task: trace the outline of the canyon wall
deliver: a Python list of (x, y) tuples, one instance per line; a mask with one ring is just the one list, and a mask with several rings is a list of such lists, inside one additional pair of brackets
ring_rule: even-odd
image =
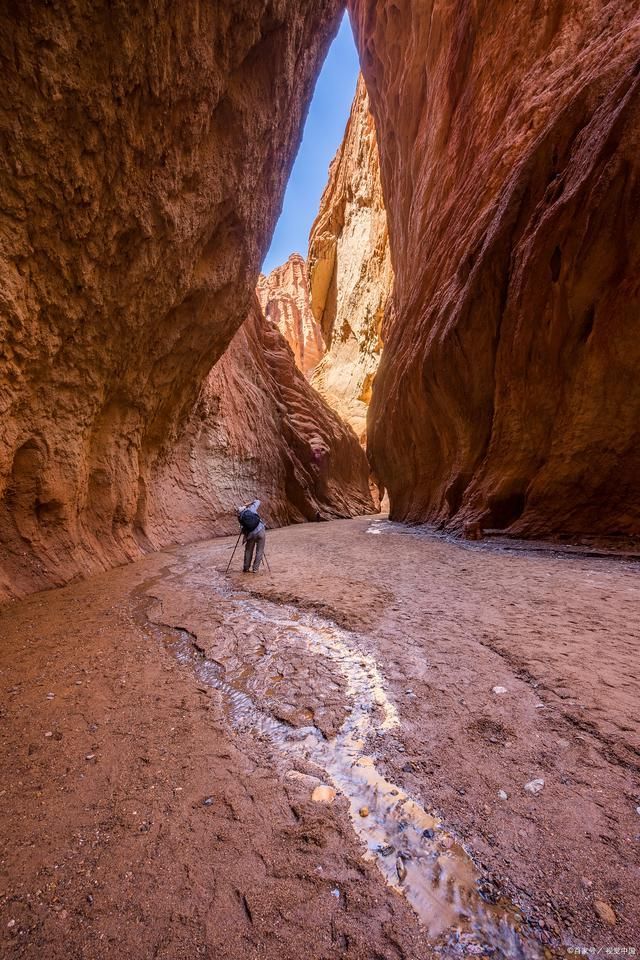
[(328, 351), (312, 374), (312, 385), (352, 426), (363, 443), (366, 436), (366, 420), (373, 379), (380, 359), (382, 322), (393, 281), (386, 216), (382, 194), (376, 136), (364, 81), (360, 75), (343, 141), (330, 167), (328, 182), (322, 197), (319, 212), (310, 232), (308, 262), (312, 312), (321, 327)]
[(392, 515), (403, 520), (432, 520), (457, 529), (467, 520), (522, 535), (640, 534), (640, 218), (640, 13), (636, 0), (481, 0), (475, 4), (462, 0), (348, 0), (376, 125), (395, 274), (394, 309), (383, 331), (385, 345), (369, 413), (369, 451), (376, 471), (390, 492)]
[(0, 51), (4, 88), (0, 112), (0, 228), (3, 239), (0, 267), (0, 596), (24, 592), (135, 557), (147, 546), (150, 479), (158, 458), (167, 454), (190, 415), (202, 384), (248, 312), (259, 267), (275, 223), (316, 75), (340, 16), (340, 0), (240, 0), (232, 5), (156, 0), (115, 5), (100, 2), (55, 5), (33, 2), (5, 5), (0, 13)]
[(187, 542), (217, 533), (237, 533), (236, 509), (257, 496), (262, 500), (261, 514), (269, 526), (351, 516), (375, 510), (369, 491), (369, 465), (354, 433), (313, 390), (296, 364), (294, 355), (275, 323), (264, 316), (256, 300), (247, 319), (205, 381), (198, 400), (181, 435), (166, 458), (159, 461), (152, 472), (146, 533), (153, 547), (169, 542)]
[(257, 293), (260, 304), (265, 316), (276, 324), (293, 351), (297, 366), (307, 375), (311, 372), (323, 356), (325, 349), (322, 332), (311, 311), (306, 261), (299, 253), (292, 253), (285, 264), (277, 267), (266, 276), (261, 274), (258, 280)]

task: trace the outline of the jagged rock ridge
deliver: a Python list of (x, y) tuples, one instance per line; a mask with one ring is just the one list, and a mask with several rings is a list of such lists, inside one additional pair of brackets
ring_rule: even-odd
[(265, 316), (276, 324), (294, 353), (296, 364), (305, 374), (310, 374), (324, 354), (325, 348), (322, 332), (311, 311), (306, 261), (299, 253), (292, 253), (284, 264), (274, 269), (266, 276), (261, 274), (258, 280), (257, 293), (260, 304)]
[(386, 215), (382, 194), (376, 136), (364, 81), (360, 75), (344, 139), (330, 167), (329, 177), (310, 236), (308, 262), (312, 312), (322, 329), (328, 350), (312, 375), (312, 384), (335, 410), (351, 424), (361, 440), (365, 442), (367, 409), (382, 347), (381, 327), (393, 280)]

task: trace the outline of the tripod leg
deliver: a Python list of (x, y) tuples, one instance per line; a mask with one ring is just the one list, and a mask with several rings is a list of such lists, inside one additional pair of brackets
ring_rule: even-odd
[(271, 575), (271, 571), (268, 559), (265, 552), (264, 554), (263, 554), (266, 565), (270, 575)]
[(240, 533), (235, 545), (230, 559), (227, 566), (225, 573), (228, 573), (230, 567), (242, 535), (242, 533)]

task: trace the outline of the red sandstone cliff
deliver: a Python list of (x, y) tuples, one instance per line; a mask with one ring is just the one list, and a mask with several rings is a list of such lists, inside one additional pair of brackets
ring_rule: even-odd
[(270, 525), (349, 516), (374, 511), (368, 484), (370, 467), (354, 433), (327, 405), (311, 387), (296, 365), (293, 353), (274, 322), (265, 318), (256, 300), (248, 318), (206, 380), (182, 434), (166, 458), (157, 463), (151, 476), (146, 532), (153, 547), (169, 541), (188, 541), (218, 533), (237, 531), (236, 509), (257, 495), (264, 501), (260, 513)]
[(302, 121), (320, 63), (340, 15), (338, 0), (242, 0), (232, 5), (152, 1), (113, 8), (105, 3), (65, 5), (13, 4), (0, 15), (0, 51), (4, 88), (0, 112), (0, 227), (3, 238), (0, 272), (0, 595), (64, 581), (71, 576), (137, 556), (146, 545), (150, 479), (158, 456), (171, 447), (209, 372), (245, 318), (300, 135)]
[(376, 137), (364, 81), (360, 77), (343, 141), (330, 167), (328, 182), (322, 197), (318, 215), (311, 229), (308, 259), (312, 310), (327, 343), (327, 352), (312, 374), (312, 384), (335, 410), (350, 423), (364, 443), (366, 432), (366, 418), (373, 380), (380, 359), (382, 319), (393, 282), (386, 215), (382, 194)]
[(292, 253), (285, 264), (274, 269), (268, 276), (260, 275), (257, 286), (257, 293), (260, 304), (265, 316), (276, 324), (294, 353), (296, 364), (305, 374), (309, 374), (319, 362), (325, 351), (322, 332), (311, 311), (306, 262), (300, 254)]
[(640, 533), (640, 219), (640, 15), (636, 0), (571, 0), (542, 4), (537, 0), (494, 0), (490, 3), (388, 0), (348, 0), (376, 124), (395, 273), (395, 318), (384, 330), (385, 347), (370, 407), (369, 449), (376, 469), (389, 490), (394, 517), (459, 525), (467, 518), (519, 534)]

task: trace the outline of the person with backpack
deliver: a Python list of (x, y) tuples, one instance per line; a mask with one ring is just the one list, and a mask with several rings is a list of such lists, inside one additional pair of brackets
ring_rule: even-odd
[(266, 539), (266, 528), (258, 513), (261, 501), (256, 500), (238, 512), (238, 518), (241, 528), (245, 547), (243, 569), (244, 574), (250, 572), (253, 559), (253, 572), (258, 573), (264, 554)]

